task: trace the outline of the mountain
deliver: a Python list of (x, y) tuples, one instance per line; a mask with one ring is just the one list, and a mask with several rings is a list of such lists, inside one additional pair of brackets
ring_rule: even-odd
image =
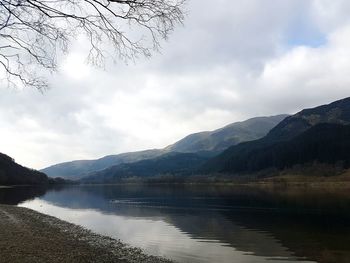
[(349, 142), (350, 138), (350, 98), (346, 98), (327, 105), (323, 105), (312, 109), (306, 109), (292, 116), (286, 118), (274, 128), (263, 138), (258, 140), (242, 143), (231, 147), (216, 157), (208, 161), (201, 169), (207, 173), (217, 172), (234, 174), (251, 173), (271, 168), (278, 169), (282, 169), (297, 165), (313, 162), (318, 162), (330, 164), (342, 163), (346, 168), (348, 165), (348, 158), (346, 153), (350, 151), (350, 146)]
[(290, 168), (296, 165), (303, 165), (313, 163), (318, 163), (334, 165), (340, 164), (343, 168), (348, 168), (350, 163), (350, 157), (349, 153), (350, 147), (350, 125), (345, 125), (322, 123), (312, 127), (306, 131), (296, 136), (289, 140), (267, 145), (261, 148), (245, 152), (237, 158), (232, 158), (229, 162), (225, 162), (221, 172), (252, 173), (266, 169), (274, 168), (280, 170)]
[(125, 163), (113, 166), (103, 170), (95, 172), (82, 179), (81, 182), (88, 183), (113, 183), (121, 181), (123, 179), (137, 177), (142, 178), (171, 175), (189, 175), (198, 169), (202, 165), (203, 165), (208, 158), (203, 156), (192, 153), (168, 153), (159, 157), (132, 163)]
[(305, 109), (300, 112), (285, 119), (281, 122), (268, 133), (267, 136), (270, 140), (284, 140), (289, 139), (297, 135), (318, 124), (323, 123), (329, 123), (340, 124), (345, 125), (350, 124), (350, 97), (348, 98), (342, 99), (326, 105), (324, 105), (309, 109)]
[(130, 163), (135, 162), (146, 159), (153, 158), (160, 156), (164, 152), (162, 150), (154, 149), (155, 150), (150, 150), (135, 152), (126, 153), (115, 155), (106, 156), (102, 158), (95, 160), (81, 160), (62, 163), (51, 166), (41, 170), (43, 172), (47, 174), (51, 177), (61, 177), (74, 180), (79, 179), (93, 172), (105, 169), (111, 166), (116, 165), (123, 163)]
[(289, 115), (278, 115), (276, 116), (251, 118), (245, 121), (233, 123), (217, 130), (197, 133), (189, 135), (181, 140), (165, 148), (166, 151), (181, 152), (216, 152), (218, 153), (226, 149), (231, 146), (247, 141), (255, 140), (264, 137), (271, 129), (288, 116)]
[(47, 184), (49, 183), (49, 179), (44, 173), (29, 169), (18, 164), (10, 157), (4, 154), (0, 153), (0, 185), (36, 185)]
[(91, 173), (103, 170), (109, 167), (125, 163), (126, 164), (148, 159), (156, 158), (164, 154), (172, 152), (193, 153), (197, 153), (203, 156), (214, 156), (230, 146), (237, 144), (244, 141), (254, 140), (262, 137), (288, 115), (278, 115), (276, 116), (255, 118), (244, 121), (231, 124), (215, 131), (192, 134), (177, 142), (163, 149), (158, 149), (112, 155), (95, 160), (84, 160), (67, 162), (54, 165), (46, 168), (41, 171), (52, 177), (62, 177), (68, 179), (79, 179)]

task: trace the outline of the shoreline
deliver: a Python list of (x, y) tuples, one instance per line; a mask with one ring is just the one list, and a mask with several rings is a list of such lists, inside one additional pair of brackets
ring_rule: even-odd
[(171, 182), (153, 183), (146, 183), (142, 182), (134, 183), (110, 183), (88, 184), (78, 184), (74, 186), (83, 187), (92, 187), (121, 186), (180, 186), (185, 187), (189, 186), (200, 187), (297, 187), (320, 188), (350, 188), (350, 179), (349, 177), (342, 180), (344, 178), (338, 179), (337, 177), (333, 178), (317, 177), (315, 176), (307, 178), (308, 177), (299, 176), (295, 178), (287, 176), (281, 176), (277, 177), (269, 177), (257, 180), (253, 180), (249, 181), (244, 180), (240, 181), (231, 180), (204, 181), (176, 183)]
[(118, 240), (97, 234), (80, 226), (69, 223), (48, 215), (43, 214), (27, 208), (0, 204), (0, 243), (0, 247), (2, 262), (89, 262), (111, 262), (136, 263), (140, 262), (151, 263), (170, 263), (174, 261), (163, 258), (145, 254), (141, 249), (132, 247)]

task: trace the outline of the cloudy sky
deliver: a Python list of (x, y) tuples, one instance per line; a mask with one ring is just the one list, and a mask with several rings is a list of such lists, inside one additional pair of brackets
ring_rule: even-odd
[(303, 108), (330, 102), (350, 95), (350, 0), (190, 0), (185, 25), (177, 28), (168, 41), (163, 43), (161, 54), (156, 54), (150, 59), (141, 59), (126, 66), (123, 62), (107, 66), (105, 70), (94, 69), (84, 64), (86, 54), (81, 42), (74, 43), (70, 53), (62, 61), (59, 73), (50, 77), (51, 89), (42, 94), (33, 89), (17, 90), (7, 88), (5, 84), (0, 82), (0, 151), (13, 157), (19, 163), (37, 169), (56, 163), (77, 159), (91, 159), (122, 152), (163, 147), (193, 132), (215, 129), (232, 122), (246, 119), (251, 117), (296, 112)]

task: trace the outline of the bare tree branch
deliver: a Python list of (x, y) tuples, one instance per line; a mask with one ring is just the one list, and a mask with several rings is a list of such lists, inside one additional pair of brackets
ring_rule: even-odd
[[(106, 45), (113, 45), (115, 58), (124, 59), (122, 60), (134, 59), (140, 55), (148, 57), (152, 51), (160, 49), (160, 39), (166, 39), (177, 24), (181, 24), (185, 18), (183, 10), (186, 0), (0, 0), (0, 76), (6, 78), (9, 84), (17, 87), (18, 83), (40, 89), (46, 88), (48, 83), (35, 72), (35, 64), (51, 72), (57, 70), (57, 55), (59, 51), (67, 52), (70, 43), (78, 34), (84, 34), (90, 42), (90, 51), (87, 57), (90, 63), (99, 66), (104, 65)], [(131, 28), (141, 32), (138, 38), (127, 32)]]

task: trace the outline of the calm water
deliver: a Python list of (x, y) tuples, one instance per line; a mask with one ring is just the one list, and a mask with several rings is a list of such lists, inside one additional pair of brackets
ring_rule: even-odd
[(283, 189), (275, 190), (261, 190), (249, 188), (215, 187), (121, 186), (76, 186), (53, 190), (38, 189), (22, 187), (13, 189), (0, 189), (0, 202), (27, 207), (85, 227), (98, 233), (120, 239), (128, 244), (142, 248), (148, 253), (167, 257), (180, 262), (275, 262), (350, 262), (350, 195), (345, 191), (330, 192), (324, 191), (311, 191), (306, 189), (290, 190)]

